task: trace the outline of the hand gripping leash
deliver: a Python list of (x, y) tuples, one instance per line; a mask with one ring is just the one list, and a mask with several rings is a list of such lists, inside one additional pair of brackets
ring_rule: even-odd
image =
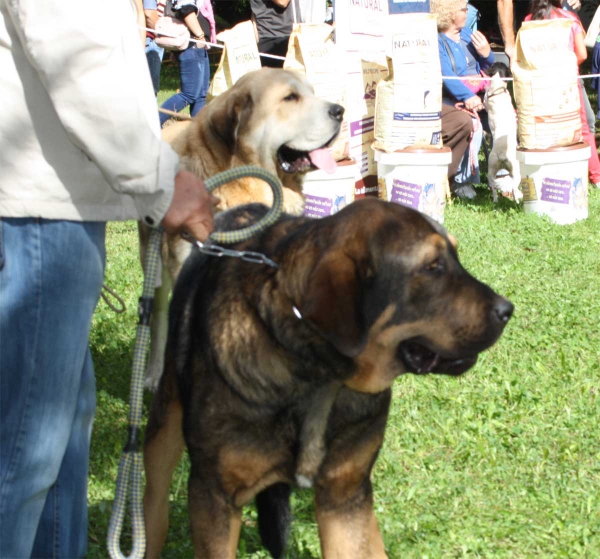
[[(150, 336), (150, 321), (154, 292), (160, 270), (160, 262), (162, 230), (156, 229), (151, 232), (144, 268), (144, 278), (143, 293), (140, 299), (138, 311), (139, 316), (130, 387), (130, 400), (128, 438), (119, 467), (114, 504), (110, 521), (107, 540), (108, 551), (111, 559), (143, 559), (146, 545), (142, 500), (142, 461), (140, 437), (143, 397), (143, 379), (146, 363), (147, 348)], [(212, 191), (219, 186), (242, 178), (251, 177), (263, 180), (269, 184), (273, 192), (273, 204), (262, 220), (243, 229), (227, 232), (214, 232), (206, 243), (196, 242), (202, 252), (216, 256), (238, 256), (248, 261), (277, 266), (266, 257), (254, 253), (233, 251), (220, 247), (216, 243), (231, 244), (244, 241), (272, 226), (281, 216), (283, 205), (283, 192), (279, 180), (275, 175), (260, 168), (251, 166), (242, 166), (218, 174), (205, 181), (207, 190)], [(128, 490), (129, 494), (132, 522), (133, 542), (131, 554), (127, 556), (121, 552), (120, 541), (126, 509)]]

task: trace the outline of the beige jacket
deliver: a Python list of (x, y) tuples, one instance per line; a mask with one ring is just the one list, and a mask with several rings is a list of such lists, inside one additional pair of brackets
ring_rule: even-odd
[(169, 146), (161, 141), (157, 107), (132, 5), (128, 0), (0, 0), (0, 97), (3, 115), (0, 119), (0, 216), (99, 221), (140, 218), (158, 225), (171, 202), (178, 158)]

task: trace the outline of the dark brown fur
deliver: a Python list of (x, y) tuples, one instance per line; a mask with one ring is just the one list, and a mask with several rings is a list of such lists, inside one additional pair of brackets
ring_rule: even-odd
[[(262, 252), (280, 264), (278, 269), (231, 259), (213, 259), (197, 254), (189, 258), (177, 283), (171, 308), (165, 372), (151, 410), (145, 452), (148, 487), (145, 501), (149, 558), (158, 556), (166, 534), (169, 483), (182, 447), (181, 425), (192, 463), (189, 487), (190, 514), (196, 558), (234, 559), (240, 530), (241, 507), (257, 496), (261, 521), (261, 534), (275, 557), (282, 556), (285, 543), (285, 521), (289, 513), (286, 485), (295, 483), (301, 475), (314, 485), (316, 513), (324, 558), (348, 559), (384, 558), (386, 554), (373, 511), (370, 473), (383, 441), (393, 380), (406, 372), (462, 373), (474, 364), (479, 353), (497, 341), (513, 309), (511, 304), (467, 273), (458, 262), (456, 250), (443, 228), (421, 214), (401, 206), (376, 200), (356, 201), (334, 216), (318, 220), (286, 216), (263, 235), (236, 248)], [(218, 216), (219, 226), (229, 230), (263, 214), (266, 208), (254, 205), (232, 210)]]

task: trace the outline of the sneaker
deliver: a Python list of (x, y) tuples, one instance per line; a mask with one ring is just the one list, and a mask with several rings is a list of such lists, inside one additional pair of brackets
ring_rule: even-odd
[(464, 199), (474, 199), (476, 196), (476, 192), (473, 186), (469, 184), (460, 185), (456, 182), (452, 191), (456, 197)]

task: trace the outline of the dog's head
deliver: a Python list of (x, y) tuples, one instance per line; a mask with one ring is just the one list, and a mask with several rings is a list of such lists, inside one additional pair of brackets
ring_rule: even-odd
[(506, 83), (500, 74), (501, 73), (497, 73), (492, 76), (484, 96), (484, 103), (486, 103), (494, 97), (501, 94), (508, 93), (507, 81)]
[(505, 78), (512, 77), (512, 73), (509, 68), (505, 63), (501, 62), (495, 62), (484, 71), (487, 76), (491, 77), (499, 73), (500, 78)]
[(206, 120), (214, 135), (226, 144), (237, 164), (256, 164), (273, 172), (294, 173), (303, 173), (315, 168), (335, 169), (335, 163), (326, 148), (332, 143), (340, 131), (344, 110), (341, 106), (315, 97), (313, 89), (304, 79), (294, 72), (278, 69), (265, 68), (244, 75), (234, 86), (211, 102), (200, 116)]
[(320, 235), (319, 248), (313, 268), (304, 272), (303, 287), (295, 297), (303, 319), (342, 354), (354, 361), (354, 372), (345, 384), (356, 391), (377, 392), (388, 388), (396, 377), (405, 373), (440, 373), (454, 375), (462, 374), (474, 365), (480, 352), (490, 347), (500, 336), (513, 311), (512, 303), (469, 274), (459, 262), (455, 242), (440, 225), (418, 212), (402, 206), (377, 200), (363, 200), (350, 205), (335, 215), (321, 220), (314, 233)]

